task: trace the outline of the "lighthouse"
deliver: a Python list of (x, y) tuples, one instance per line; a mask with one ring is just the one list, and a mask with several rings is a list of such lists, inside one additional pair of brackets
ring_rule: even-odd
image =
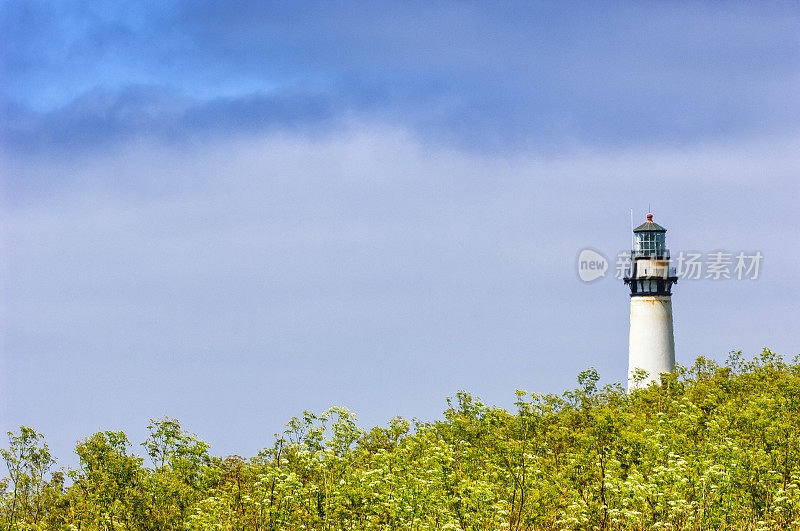
[[(648, 213), (645, 222), (634, 229), (634, 247), (631, 251), (630, 267), (623, 281), (630, 287), (630, 324), (629, 345), (628, 390), (645, 387), (652, 381), (659, 382), (659, 373), (673, 373), (675, 363), (671, 288), (677, 281), (674, 268), (670, 268), (670, 256), (665, 241), (666, 229), (653, 221), (653, 215)], [(648, 374), (637, 382), (635, 376), (640, 369)]]

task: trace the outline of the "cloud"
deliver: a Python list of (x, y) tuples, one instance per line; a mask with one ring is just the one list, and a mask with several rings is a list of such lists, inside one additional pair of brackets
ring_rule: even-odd
[(235, 98), (217, 98), (206, 103), (179, 96), (161, 87), (128, 87), (122, 91), (106, 91), (96, 90), (81, 96), (67, 106), (47, 113), (38, 113), (11, 103), (6, 103), (0, 113), (7, 118), (0, 127), (0, 134), (6, 149), (29, 153), (70, 153), (108, 149), (121, 141), (142, 138), (166, 142), (187, 142), (209, 135), (244, 134), (269, 131), (276, 128), (286, 129), (322, 127), (333, 118), (330, 102), (320, 95), (283, 93), (257, 94)]
[(189, 137), (214, 131), (251, 133), (279, 127), (316, 126), (351, 115), (415, 128), (418, 134), (476, 149), (512, 149), (534, 145), (548, 151), (578, 143), (618, 148), (630, 144), (688, 144), (717, 139), (794, 133), (800, 114), (798, 102), (800, 46), (794, 32), (800, 13), (788, 3), (755, 8), (744, 3), (730, 6), (639, 4), (613, 7), (578, 4), (508, 4), (501, 6), (426, 4), (424, 9), (412, 4), (308, 4), (304, 7), (242, 1), (223, 4), (188, 2), (129, 5), (82, 3), (6, 3), (3, 29), (12, 44), (4, 53), (4, 142), (14, 147), (34, 145), (77, 148), (76, 143), (105, 149), (110, 141), (142, 135)]

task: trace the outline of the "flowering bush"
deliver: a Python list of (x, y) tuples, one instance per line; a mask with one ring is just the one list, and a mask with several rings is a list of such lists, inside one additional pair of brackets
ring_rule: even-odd
[(449, 401), (441, 421), (411, 423), (398, 417), (382, 427), (363, 430), (349, 410), (334, 407), (318, 416), (309, 412), (288, 422), (286, 431), (255, 457), (212, 457), (206, 444), (183, 430), (175, 419), (154, 419), (144, 446), (152, 467), (133, 454), (124, 432), (102, 432), (81, 441), (76, 448), (81, 464), (76, 470), (46, 476), (53, 463), (42, 436), (29, 428), (9, 434), (9, 447), (1, 452), (11, 474), (0, 483), (0, 520), (7, 529), (378, 530), (669, 529), (783, 529), (800, 527), (800, 367), (766, 350), (749, 362), (734, 352), (724, 366), (702, 358), (644, 389), (627, 394), (618, 384), (598, 388), (598, 375), (592, 368), (578, 375), (579, 387), (560, 395), (539, 395), (517, 390), (514, 412), (488, 406), (463, 391)]

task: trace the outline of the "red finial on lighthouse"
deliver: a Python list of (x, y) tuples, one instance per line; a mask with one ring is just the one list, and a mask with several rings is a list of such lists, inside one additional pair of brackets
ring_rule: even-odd
[(653, 220), (653, 214), (651, 213), (649, 213), (645, 216), (647, 217), (647, 221), (652, 222)]

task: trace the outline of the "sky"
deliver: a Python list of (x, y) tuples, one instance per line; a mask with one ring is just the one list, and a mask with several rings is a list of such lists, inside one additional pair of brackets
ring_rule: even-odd
[[(606, 384), (626, 380), (629, 291), (614, 275), (616, 254), (630, 248), (631, 208), (637, 225), (651, 209), (673, 252), (763, 254), (757, 279), (681, 279), (673, 291), (676, 358), (683, 365), (702, 355), (722, 362), (733, 349), (754, 356), (766, 347), (789, 358), (800, 353), (798, 215), (800, 194), (800, 6), (795, 2), (253, 2), (85, 2), (0, 0), (0, 430), (27, 425), (43, 432), (60, 465), (75, 465), (74, 443), (98, 430), (125, 430), (135, 446), (145, 438), (148, 419), (168, 415), (208, 442), (216, 455), (252, 455), (272, 442), (290, 417), (336, 405), (352, 409), (366, 428), (398, 416), (433, 421), (446, 407), (446, 398), (464, 388), (493, 406), (513, 407), (515, 389), (556, 394), (576, 386), (576, 374), (592, 365)], [(578, 278), (577, 256), (586, 247), (600, 252), (611, 262), (606, 277), (587, 284)]]

